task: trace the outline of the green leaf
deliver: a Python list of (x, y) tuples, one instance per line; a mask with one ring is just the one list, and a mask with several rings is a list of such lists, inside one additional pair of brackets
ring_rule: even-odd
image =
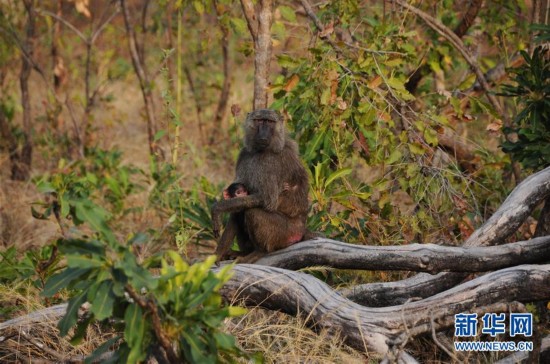
[(60, 331), (60, 335), (63, 336), (67, 335), (68, 331), (76, 324), (78, 317), (78, 311), (81, 305), (85, 302), (87, 292), (88, 291), (84, 290), (69, 301), (66, 312), (63, 318), (58, 322), (58, 327)]
[(401, 159), (402, 155), (398, 148), (394, 149), (388, 158), (388, 159), (384, 162), (388, 164), (393, 164), (399, 160)]
[(230, 23), (232, 27), (237, 35), (243, 35), (247, 33), (247, 25), (245, 20), (240, 18), (231, 18)]
[(193, 5), (196, 11), (201, 15), (204, 13), (205, 9), (204, 5), (202, 1), (196, 0), (197, 1), (193, 1)]
[(103, 281), (100, 286), (92, 303), (91, 310), (95, 317), (100, 321), (111, 316), (113, 311), (113, 306), (115, 299), (115, 297), (112, 291), (113, 281)]
[(116, 238), (113, 233), (107, 225), (107, 218), (109, 215), (105, 210), (98, 206), (87, 200), (82, 201), (75, 201), (74, 205), (76, 212), (76, 217), (81, 221), (89, 223), (92, 228), (97, 232), (102, 234), (109, 242), (116, 242)]
[(102, 344), (95, 350), (93, 351), (91, 355), (86, 358), (84, 362), (86, 364), (99, 363), (100, 361), (101, 356), (109, 350), (120, 338), (120, 336), (115, 336)]
[(193, 362), (198, 363), (208, 363), (213, 362), (207, 358), (203, 353), (204, 346), (196, 335), (193, 332), (192, 334), (182, 330), (182, 335), (184, 338), (190, 349), (191, 355)]
[(284, 5), (278, 8), (280, 12), (282, 17), (286, 20), (290, 22), (296, 22), (296, 17), (294, 9), (288, 6), (284, 6)]
[(55, 294), (60, 290), (68, 286), (72, 282), (90, 271), (89, 267), (85, 269), (77, 268), (67, 268), (62, 272), (55, 275), (49, 278), (45, 285), (41, 295), (45, 297), (50, 297)]
[(66, 255), (67, 261), (67, 265), (72, 268), (98, 268), (102, 266), (105, 262), (98, 257), (93, 255), (91, 258), (81, 255), (71, 255)]
[(74, 240), (62, 240), (62, 242), (59, 246), (59, 250), (63, 253), (67, 255), (72, 254), (80, 254), (84, 255), (89, 254), (93, 254), (101, 256), (105, 255), (105, 249), (104, 245), (100, 242), (95, 240), (86, 241), (73, 239)]
[(145, 353), (143, 350), (143, 344), (145, 329), (145, 321), (143, 317), (142, 310), (136, 303), (129, 305), (125, 311), (124, 320), (125, 321), (124, 338), (131, 350), (128, 356), (128, 363), (137, 363), (145, 357)]
[(154, 139), (155, 142), (159, 140), (165, 135), (167, 134), (166, 130), (160, 130), (155, 134)]
[(135, 256), (127, 250), (124, 255), (123, 260), (117, 263), (117, 267), (123, 269), (125, 274), (129, 277), (130, 282), (133, 287), (139, 290), (143, 288), (153, 289), (157, 287), (158, 283), (158, 280), (152, 276), (150, 272), (137, 264)]
[(328, 187), (334, 180), (339, 179), (351, 173), (353, 169), (349, 168), (343, 168), (345, 169), (341, 169), (334, 172), (328, 177), (324, 184), (325, 187)]
[(220, 332), (215, 332), (213, 335), (215, 339), (218, 346), (225, 350), (235, 350), (236, 348), (236, 343), (235, 339), (236, 338), (231, 335)]
[(233, 306), (229, 306), (228, 309), (228, 313), (230, 317), (236, 317), (244, 315), (249, 311), (247, 309), (243, 307)]
[(84, 320), (79, 321), (75, 330), (73, 336), (70, 341), (71, 345), (75, 346), (81, 343), (85, 336), (86, 336), (86, 332), (87, 328), (92, 321), (93, 320), (93, 316), (89, 315), (91, 316), (88, 317)]

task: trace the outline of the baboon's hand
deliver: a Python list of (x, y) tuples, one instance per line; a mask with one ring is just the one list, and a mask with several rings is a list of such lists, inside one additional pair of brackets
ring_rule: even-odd
[(216, 240), (219, 239), (220, 235), (220, 229), (219, 225), (214, 222), (216, 221), (213, 221), (213, 233), (214, 237)]

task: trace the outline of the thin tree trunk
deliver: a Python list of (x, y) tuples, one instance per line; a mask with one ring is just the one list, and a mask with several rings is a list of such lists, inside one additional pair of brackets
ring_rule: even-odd
[(210, 136), (209, 143), (211, 145), (215, 142), (221, 128), (222, 123), (226, 113), (230, 89), (231, 84), (230, 81), (229, 49), (229, 29), (219, 21), (220, 14), (216, 0), (214, 6), (218, 19), (218, 24), (222, 33), (221, 45), (222, 49), (223, 65), (223, 73), (224, 77), (222, 89), (215, 116), (214, 127)]
[(272, 50), (271, 28), (273, 17), (273, 5), (271, 0), (260, 0), (259, 5), (260, 5), (259, 12), (255, 10), (254, 5), (251, 0), (241, 0), (242, 9), (246, 19), (248, 27), (254, 41), (255, 59), (254, 90), (253, 109), (267, 108), (268, 104), (269, 73)]
[(267, 108), (268, 104), (268, 98), (269, 76), (272, 49), (271, 28), (273, 15), (272, 2), (271, 0), (261, 0), (260, 3), (261, 6), (259, 14), (258, 38), (255, 44), (255, 65), (254, 88), (254, 109)]
[(34, 52), (35, 21), (34, 4), (34, 0), (24, 0), (24, 5), (27, 16), (26, 31), (26, 37), (24, 46), (27, 51), (22, 56), (22, 65), (19, 79), (21, 92), (21, 101), (23, 112), (23, 146), (21, 152), (17, 161), (12, 164), (12, 179), (17, 180), (27, 180), (30, 175), (30, 171), (32, 163), (32, 151), (33, 147), (32, 140), (32, 121), (30, 97), (28, 83), (32, 67), (32, 59)]
[(151, 90), (151, 83), (148, 75), (143, 66), (145, 60), (140, 58), (137, 44), (136, 35), (131, 22), (129, 11), (127, 5), (126, 0), (120, 0), (121, 7), (123, 14), (125, 26), (127, 34), (129, 48), (134, 69), (139, 81), (144, 101), (147, 120), (147, 130), (150, 155), (156, 158), (160, 157), (158, 154), (160, 151), (155, 144), (154, 137), (156, 133), (156, 124), (154, 108), (154, 103)]

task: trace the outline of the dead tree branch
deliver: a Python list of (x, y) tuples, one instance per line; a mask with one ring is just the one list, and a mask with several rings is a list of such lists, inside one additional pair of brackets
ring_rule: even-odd
[(260, 259), (255, 263), (293, 270), (314, 266), (328, 266), (339, 269), (382, 270), (399, 270), (418, 271), (431, 273), (444, 272), (478, 272), (491, 271), (521, 264), (527, 264), (544, 262), (550, 260), (550, 236), (545, 236), (526, 241), (511, 243), (496, 247), (455, 247), (430, 244), (414, 244), (399, 246), (370, 246), (349, 244), (334, 240), (321, 238), (296, 244), (285, 249), (274, 252)]
[[(453, 31), (459, 38), (463, 37), (472, 25), (478, 14), (482, 4), (484, 0), (473, 0), (469, 2), (468, 7), (463, 16), (459, 24)], [(424, 63), (424, 64), (416, 69), (409, 78), (405, 86), (410, 93), (414, 93), (418, 85), (423, 77), (429, 72), (430, 68), (428, 64)]]
[[(514, 233), (540, 203), (550, 196), (550, 167), (529, 176), (515, 188), (497, 211), (480, 228), (475, 231), (463, 245), (466, 247), (471, 246), (489, 246), (502, 244), (510, 235)], [(419, 297), (424, 298), (450, 288), (464, 279), (466, 275), (462, 273), (441, 273), (435, 276), (429, 274), (421, 273), (413, 277), (398, 282), (376, 283), (356, 286), (352, 292), (346, 292), (354, 301), (373, 306), (384, 305), (400, 304), (410, 299)], [(404, 289), (404, 287), (411, 287), (411, 289)]]
[[(476, 310), (481, 306), (485, 306), (514, 301), (527, 302), (535, 300), (550, 299), (550, 265), (523, 265), (496, 271), (462, 284), (452, 289), (429, 298), (396, 306), (380, 308), (371, 308), (362, 306), (347, 299), (335, 292), (326, 284), (308, 274), (267, 266), (240, 264), (233, 269), (233, 276), (220, 291), (227, 302), (241, 302), (246, 305), (282, 311), (291, 315), (302, 315), (312, 329), (342, 334), (348, 345), (365, 352), (372, 351), (388, 355), (400, 356), (401, 344), (404, 339), (403, 333), (408, 331), (407, 339), (431, 331), (432, 321), (438, 327), (447, 325), (450, 316), (458, 313)], [(27, 325), (47, 319), (51, 320), (58, 319), (64, 312), (66, 305), (59, 305), (31, 315), (32, 319), (28, 317), (10, 320), (0, 324), (0, 331), (17, 326)], [(414, 332), (407, 329), (415, 327)]]

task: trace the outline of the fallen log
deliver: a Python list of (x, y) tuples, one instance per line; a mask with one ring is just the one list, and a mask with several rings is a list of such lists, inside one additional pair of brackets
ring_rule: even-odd
[[(364, 352), (374, 352), (397, 357), (402, 356), (403, 333), (412, 333), (407, 339), (430, 331), (433, 323), (444, 326), (448, 325), (449, 317), (457, 313), (473, 311), (480, 306), (516, 301), (525, 302), (537, 300), (550, 299), (550, 265), (523, 265), (504, 269), (489, 273), (431, 297), (397, 306), (379, 308), (365, 307), (351, 301), (337, 293), (324, 283), (310, 275), (278, 268), (258, 265), (241, 264), (234, 267), (234, 275), (222, 289), (221, 292), (226, 301), (281, 311), (293, 315), (301, 315), (314, 330), (324, 329), (334, 333), (340, 333), (348, 345)], [(18, 318), (0, 324), (0, 337), (6, 329), (28, 325), (45, 320), (56, 320), (63, 316), (65, 305), (58, 305)], [(406, 355), (402, 358), (408, 363), (413, 359)]]
[[(550, 196), (550, 166), (524, 179), (511, 193), (495, 213), (478, 229), (467, 239), (463, 246), (467, 247), (480, 246), (489, 246), (501, 244), (516, 231), (538, 205)], [(441, 273), (436, 276), (422, 273), (399, 282), (375, 283), (355, 286), (356, 292), (364, 292), (357, 301), (362, 304), (376, 306), (382, 304), (396, 305), (417, 297), (427, 297), (450, 288), (465, 278), (466, 274), (454, 273)], [(382, 301), (370, 300), (368, 296), (379, 292), (389, 292)], [(409, 291), (400, 288), (410, 285), (423, 288)]]
[(347, 344), (355, 348), (366, 352), (373, 351), (385, 354), (399, 347), (400, 335), (412, 328), (422, 328), (415, 331), (415, 336), (429, 331), (431, 319), (436, 323), (457, 313), (468, 312), (477, 307), (503, 302), (519, 301), (524, 302), (550, 298), (550, 265), (522, 265), (489, 273), (431, 297), (397, 306), (374, 308), (361, 306), (334, 292), (330, 287), (319, 280), (307, 274), (272, 267), (242, 264), (235, 266), (233, 278), (222, 288), (222, 293), (229, 302), (241, 302), (249, 306), (258, 306), (273, 310), (279, 310), (292, 315), (302, 315), (313, 329), (323, 329), (343, 335)]
[(550, 260), (550, 236), (545, 236), (526, 241), (511, 243), (495, 247), (456, 247), (431, 244), (414, 244), (398, 246), (367, 246), (350, 244), (330, 239), (322, 238), (306, 241), (272, 253), (258, 260), (256, 264), (278, 267), (293, 270), (314, 266), (327, 266), (339, 269), (378, 270), (402, 270), (426, 272), (434, 274), (438, 272), (486, 272), (521, 264), (527, 264), (544, 262)]

